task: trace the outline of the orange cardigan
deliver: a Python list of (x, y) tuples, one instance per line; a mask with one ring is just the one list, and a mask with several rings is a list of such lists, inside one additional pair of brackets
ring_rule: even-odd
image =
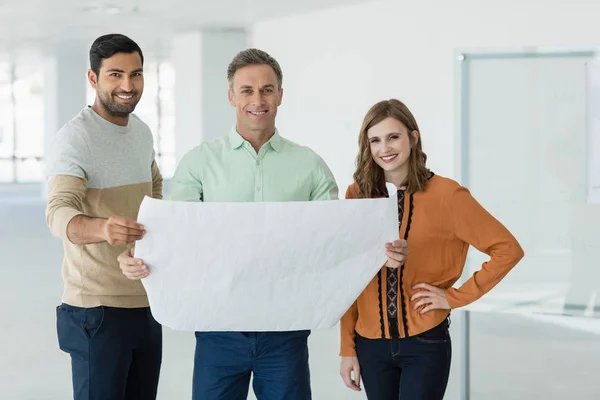
[[(416, 291), (412, 289), (413, 285), (424, 282), (445, 289), (448, 303), (452, 309), (464, 306), (476, 300), (489, 291), (515, 266), (524, 255), (522, 248), (510, 232), (475, 200), (467, 189), (450, 179), (434, 175), (428, 180), (424, 191), (405, 195), (403, 218), (400, 227), (400, 237), (405, 238), (407, 226), (408, 255), (405, 263), (398, 272), (398, 311), (398, 328), (399, 338), (417, 335), (438, 325), (449, 315), (450, 310), (432, 310), (422, 315), (412, 307), (418, 300), (411, 303), (410, 298)], [(341, 319), (341, 356), (355, 356), (355, 333), (367, 338), (391, 338), (387, 310), (387, 267), (383, 267)], [(484, 263), (481, 269), (459, 288), (452, 287), (462, 274), (469, 245), (490, 256), (490, 260)], [(356, 184), (351, 184), (346, 193), (346, 199), (357, 198), (358, 188)]]

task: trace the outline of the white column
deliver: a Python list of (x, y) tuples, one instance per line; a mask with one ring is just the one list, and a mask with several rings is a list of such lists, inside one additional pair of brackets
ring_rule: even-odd
[[(49, 147), (56, 133), (62, 126), (76, 115), (86, 105), (87, 71), (89, 67), (89, 47), (82, 43), (74, 42), (61, 42), (54, 46), (51, 52), (46, 55), (44, 61), (44, 113), (45, 125), (44, 144), (45, 152), (48, 152)], [(46, 189), (45, 180), (41, 187), (42, 197), (46, 197)]]
[(226, 135), (235, 122), (235, 109), (228, 103), (227, 94), (228, 87), (227, 76), (227, 67), (236, 54), (247, 47), (247, 34), (245, 30), (236, 29), (232, 30), (209, 30), (184, 34), (173, 39), (172, 59), (175, 70), (176, 131), (176, 157), (178, 163), (185, 153), (202, 142)]

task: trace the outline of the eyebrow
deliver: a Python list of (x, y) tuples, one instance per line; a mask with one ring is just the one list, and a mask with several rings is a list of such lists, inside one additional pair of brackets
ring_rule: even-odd
[[(124, 73), (125, 71), (121, 69), (117, 68), (112, 68), (105, 71), (108, 73), (113, 72)], [(135, 70), (130, 73), (143, 72), (143, 69), (141, 68), (139, 68)]]
[[(399, 132), (393, 132), (389, 133), (383, 136), (385, 137), (389, 137), (393, 135), (400, 135), (403, 133)], [(380, 136), (373, 136), (369, 138), (369, 140), (372, 139), (376, 138), (380, 138)]]
[[(251, 85), (243, 85), (239, 88), (242, 89), (251, 89), (254, 87)], [(272, 88), (276, 87), (272, 84), (268, 84), (263, 86), (262, 85), (261, 89), (268, 88)]]

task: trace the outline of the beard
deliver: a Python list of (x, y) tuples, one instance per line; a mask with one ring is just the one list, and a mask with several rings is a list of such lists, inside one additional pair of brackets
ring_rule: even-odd
[[(108, 93), (99, 90), (99, 98), (102, 105), (110, 114), (116, 117), (125, 117), (134, 111), (136, 106), (140, 100), (139, 96), (139, 92), (135, 91), (128, 93), (120, 92)], [(114, 98), (118, 94), (123, 94), (132, 95), (132, 102), (128, 104), (124, 104), (119, 102)]]

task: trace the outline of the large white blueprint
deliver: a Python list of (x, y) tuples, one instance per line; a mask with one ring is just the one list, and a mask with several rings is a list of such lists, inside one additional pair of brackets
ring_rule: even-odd
[(398, 217), (396, 189), (389, 185), (390, 198), (300, 202), (214, 203), (168, 201), (144, 198), (137, 221), (145, 226), (147, 234), (135, 246), (135, 256), (141, 258), (150, 269), (150, 275), (142, 281), (148, 295), (153, 315), (158, 322), (173, 329), (188, 331), (279, 331), (329, 328), (335, 325), (387, 260), (384, 244), (398, 239)]

